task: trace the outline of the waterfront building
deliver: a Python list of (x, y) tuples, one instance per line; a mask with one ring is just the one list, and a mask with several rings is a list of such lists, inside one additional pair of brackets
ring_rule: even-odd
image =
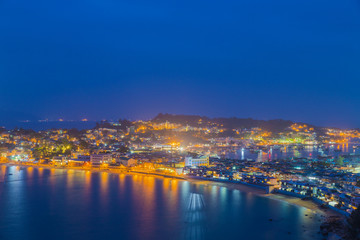
[(90, 162), (91, 158), (89, 155), (79, 155), (77, 159), (78, 159), (78, 161), (86, 162)]
[(286, 180), (281, 180), (280, 182), (280, 186), (279, 190), (285, 192), (289, 192), (294, 194), (292, 195), (305, 196), (312, 196), (318, 194), (318, 189), (316, 186), (316, 185), (308, 183), (309, 182), (290, 181)]
[(185, 166), (195, 167), (204, 166), (209, 166), (209, 156), (201, 156), (196, 158), (190, 157), (186, 157), (185, 160)]
[(133, 159), (134, 158), (124, 157), (120, 157), (116, 159), (116, 162), (121, 164), (127, 167), (134, 166), (137, 164), (137, 160)]
[(91, 155), (90, 156), (90, 161), (93, 166), (104, 164), (108, 164), (112, 162), (112, 155), (110, 154), (93, 154)]
[(68, 164), (71, 166), (84, 166), (85, 164), (90, 162), (90, 156), (86, 155), (79, 155), (78, 158), (72, 158), (68, 160)]
[(52, 161), (54, 165), (62, 165), (66, 163), (66, 157), (64, 156), (57, 156), (53, 157)]
[(233, 178), (236, 180), (243, 182), (252, 184), (267, 185), (272, 185), (277, 186), (278, 184), (278, 180), (277, 178), (264, 175), (261, 173), (252, 173), (242, 172), (238, 172), (234, 174)]
[(68, 165), (71, 166), (83, 166), (88, 163), (90, 163), (90, 156), (88, 155), (78, 155), (78, 157), (76, 158), (72, 158), (68, 160)]

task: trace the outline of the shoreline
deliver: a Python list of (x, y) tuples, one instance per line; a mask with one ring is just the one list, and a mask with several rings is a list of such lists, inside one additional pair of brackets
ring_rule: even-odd
[(265, 190), (257, 187), (252, 186), (239, 183), (227, 182), (219, 182), (210, 180), (194, 179), (189, 178), (187, 181), (197, 184), (209, 185), (221, 187), (225, 187), (231, 190), (237, 190), (248, 194), (252, 194), (277, 201), (285, 202), (285, 203), (299, 207), (305, 208), (315, 214), (325, 218), (332, 216), (337, 216), (345, 219), (345, 216), (333, 210), (329, 209), (321, 209), (319, 204), (314, 202), (311, 200), (303, 200), (300, 198), (295, 197), (286, 195), (279, 193), (273, 193), (267, 194)]
[(109, 169), (93, 168), (71, 167), (61, 167), (37, 164), (20, 164), (9, 162), (1, 162), (0, 166), (4, 165), (6, 166), (43, 168), (51, 170), (52, 169), (65, 170), (88, 171), (95, 173), (107, 173), (114, 174), (137, 175), (143, 175), (158, 178), (168, 178), (191, 182), (191, 183), (209, 186), (208, 185), (220, 187), (225, 187), (231, 190), (237, 190), (249, 194), (254, 194), (258, 196), (268, 198), (276, 201), (280, 201), (285, 202), (292, 205), (305, 208), (315, 214), (320, 215), (323, 217), (337, 216), (344, 217), (343, 215), (334, 211), (330, 209), (321, 209), (320, 205), (310, 200), (303, 200), (299, 198), (286, 195), (279, 193), (267, 194), (264, 189), (239, 183), (228, 182), (218, 181), (213, 181), (209, 179), (202, 179), (190, 178), (153, 173), (149, 172), (133, 171), (129, 171), (125, 169)]

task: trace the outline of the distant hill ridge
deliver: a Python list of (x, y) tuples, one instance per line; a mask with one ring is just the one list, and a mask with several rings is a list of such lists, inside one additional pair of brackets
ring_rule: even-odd
[[(212, 123), (222, 124), (226, 128), (232, 129), (239, 128), (247, 128), (258, 127), (269, 131), (276, 132), (280, 132), (284, 130), (289, 127), (296, 122), (288, 120), (277, 119), (271, 120), (258, 120), (250, 118), (238, 118), (234, 117), (228, 118), (210, 118), (205, 116), (191, 115), (185, 115), (167, 114), (160, 113), (151, 121), (158, 122), (163, 122), (167, 121), (171, 123), (186, 124), (190, 126), (198, 126), (203, 124)], [(310, 124), (306, 124), (310, 127), (317, 128)], [(307, 123), (300, 123), (305, 124)]]

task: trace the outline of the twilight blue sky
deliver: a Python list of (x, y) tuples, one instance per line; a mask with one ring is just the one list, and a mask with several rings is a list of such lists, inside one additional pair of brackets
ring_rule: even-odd
[(42, 118), (52, 118), (79, 119), (85, 117), (93, 119), (128, 117), (133, 118), (150, 118), (160, 112), (222, 116), (251, 117), (261, 119), (281, 118), (318, 124), (360, 128), (360, 0), (231, 0), (227, 1), (201, 0), (156, 0), (152, 1), (138, 0), (0, 0), (0, 110), (11, 110), (33, 114)]

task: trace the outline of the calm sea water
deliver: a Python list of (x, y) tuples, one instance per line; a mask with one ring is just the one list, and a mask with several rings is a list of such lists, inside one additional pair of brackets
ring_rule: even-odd
[(3, 126), (8, 129), (20, 128), (27, 129), (32, 129), (36, 131), (46, 130), (51, 129), (70, 129), (75, 128), (81, 130), (86, 129), (90, 129), (96, 126), (96, 122), (94, 121), (89, 121), (85, 122), (79, 121), (67, 122), (69, 121), (59, 122), (61, 121), (40, 122), (35, 121), (33, 122), (1, 122), (0, 120), (0, 126)]
[(0, 239), (147, 239), (275, 239), (321, 239), (318, 233), (320, 217), (305, 208), (234, 189), (227, 188), (225, 184), (219, 183), (202, 183), (138, 175), (133, 176), (104, 173), (94, 173), (82, 171), (27, 168), (0, 166)]
[(326, 144), (324, 148), (320, 148), (316, 145), (310, 146), (305, 146), (304, 149), (299, 150), (297, 149), (293, 149), (288, 147), (281, 150), (272, 148), (268, 151), (260, 151), (255, 153), (250, 151), (246, 149), (239, 149), (234, 152), (227, 152), (225, 157), (229, 158), (242, 160), (249, 159), (259, 161), (264, 161), (281, 159), (298, 158), (302, 157), (307, 158), (315, 158), (319, 156), (328, 156), (351, 155), (360, 155), (360, 148), (353, 148), (354, 144), (341, 144), (339, 145), (327, 145)]

